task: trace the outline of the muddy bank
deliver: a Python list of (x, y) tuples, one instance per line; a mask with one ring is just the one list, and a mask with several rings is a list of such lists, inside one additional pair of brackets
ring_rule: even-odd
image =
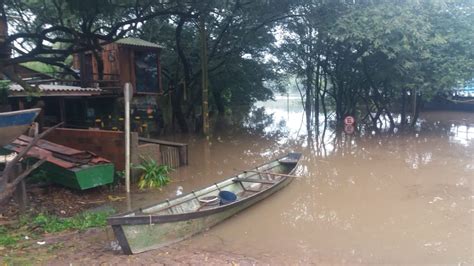
[(28, 264), (39, 265), (164, 265), (187, 264), (200, 265), (198, 264), (215, 265), (254, 265), (263, 261), (258, 259), (235, 253), (229, 252), (217, 252), (192, 248), (188, 246), (179, 244), (152, 251), (130, 256), (124, 255), (118, 250), (116, 250), (116, 245), (112, 244), (114, 239), (111, 232), (107, 229), (92, 229), (85, 232), (74, 232), (58, 234), (41, 239), (47, 244), (39, 245), (35, 242), (31, 242), (28, 246), (24, 246), (13, 250), (0, 250), (0, 266), (5, 264), (22, 265)]
[[(121, 251), (117, 249), (111, 229), (91, 229), (84, 232), (69, 232), (48, 236), (43, 239), (47, 244), (41, 245), (31, 242), (26, 246), (12, 250), (0, 250), (0, 265), (118, 265), (175, 265), (179, 264), (200, 265), (255, 265), (308, 264), (356, 264), (361, 262), (356, 260), (349, 260), (333, 255), (318, 254), (310, 260), (304, 257), (296, 258), (288, 258), (284, 261), (270, 253), (263, 253), (255, 257), (229, 250), (225, 251), (193, 246), (185, 241), (171, 246), (143, 253), (132, 255), (123, 255)], [(202, 236), (207, 237), (208, 232), (204, 232)]]

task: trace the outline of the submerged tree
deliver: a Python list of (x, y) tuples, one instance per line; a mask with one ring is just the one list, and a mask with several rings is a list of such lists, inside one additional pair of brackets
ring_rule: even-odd
[[(397, 123), (404, 125), (407, 119), (408, 92), (412, 97), (414, 109), (410, 119), (412, 124), (417, 120), (420, 96), (429, 97), (453, 87), (472, 78), (474, 66), (473, 49), (473, 7), (468, 1), (381, 1), (302, 1), (293, 11), (303, 17), (281, 24), (286, 33), (283, 44), (278, 47), (277, 51), (285, 70), (300, 76), (304, 81), (306, 92), (306, 111), (310, 110), (310, 103), (314, 100), (314, 110), (318, 115), (320, 103), (325, 107), (325, 97), (334, 102), (335, 116), (340, 122), (346, 114), (356, 115), (377, 127), (381, 117), (387, 117), (392, 128)], [(402, 115), (398, 122), (393, 115), (399, 111)]]
[[(274, 39), (271, 30), (273, 23), (286, 17), (287, 7), (290, 1), (280, 0), (276, 1), (250, 1), (246, 2), (238, 1), (205, 1), (188, 3), (185, 7), (189, 16), (171, 16), (166, 20), (150, 20), (144, 25), (140, 36), (145, 39), (166, 44), (167, 48), (163, 60), (165, 78), (174, 90), (172, 96), (172, 112), (182, 131), (188, 131), (188, 121), (198, 121), (203, 119), (203, 105), (198, 103), (206, 102), (202, 97), (202, 72), (201, 61), (207, 62), (209, 94), (209, 112), (223, 114), (231, 109), (231, 104), (244, 104), (250, 106), (254, 101), (267, 99), (273, 94), (265, 81), (273, 79), (274, 75), (269, 64), (264, 61), (264, 57)], [(202, 27), (206, 28), (205, 35), (207, 46), (206, 54), (201, 49)]]

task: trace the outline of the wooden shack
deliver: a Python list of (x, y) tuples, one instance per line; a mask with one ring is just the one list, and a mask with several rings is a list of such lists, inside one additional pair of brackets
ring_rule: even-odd
[(82, 86), (91, 87), (99, 87), (106, 93), (116, 93), (120, 94), (125, 83), (130, 82), (133, 86), (135, 94), (157, 94), (162, 92), (161, 65), (160, 58), (160, 54), (163, 47), (161, 45), (149, 42), (141, 39), (129, 37), (117, 40), (116, 42), (104, 45), (99, 54), (103, 67), (103, 77), (100, 79), (98, 59), (91, 53), (74, 54), (73, 63), (74, 68), (80, 71)]
[[(81, 79), (76, 79), (61, 72), (50, 74), (40, 73), (21, 65), (16, 66), (15, 70), (26, 82), (38, 87), (40, 92), (39, 97), (32, 98), (22, 87), (16, 84), (10, 85), (8, 97), (11, 109), (15, 110), (35, 107), (42, 107), (43, 111), (40, 116), (40, 125), (50, 126), (63, 121), (65, 127), (80, 128), (98, 128), (112, 130), (119, 130), (123, 111), (122, 102), (124, 84), (130, 81), (134, 90), (134, 98), (132, 104), (134, 118), (133, 129), (142, 132), (157, 131), (159, 122), (158, 107), (155, 96), (162, 93), (161, 67), (160, 56), (162, 49), (160, 45), (136, 38), (124, 38), (112, 43), (103, 45), (101, 50), (94, 52), (87, 52), (73, 55), (73, 68)], [(99, 65), (102, 65), (102, 75), (99, 75)]]

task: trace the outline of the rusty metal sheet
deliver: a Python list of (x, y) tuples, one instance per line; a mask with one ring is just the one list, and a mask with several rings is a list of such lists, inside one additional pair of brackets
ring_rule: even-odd
[[(45, 140), (40, 140), (27, 154), (27, 156), (46, 160), (61, 167), (68, 169), (82, 165), (91, 164), (110, 163), (110, 161), (104, 158), (99, 157), (92, 153), (85, 151), (76, 150), (65, 146), (56, 144)], [(13, 151), (20, 152), (28, 145), (32, 138), (27, 136), (22, 135), (14, 141), (13, 141), (11, 145), (6, 146), (6, 148)]]
[[(86, 152), (82, 151), (68, 147), (44, 140), (39, 140), (36, 145), (37, 146), (44, 149), (60, 154), (72, 156), (78, 154), (84, 153)], [(29, 143), (32, 139), (33, 138), (23, 135), (18, 138), (18, 139), (22, 141), (27, 142)]]
[[(53, 153), (44, 149), (34, 146), (27, 152), (26, 156), (31, 157), (33, 157), (39, 159), (44, 159), (50, 162), (59, 166), (67, 169), (72, 168), (76, 166), (76, 164), (59, 159), (54, 157)], [(25, 147), (25, 146), (10, 145), (7, 148), (14, 151), (18, 152), (18, 153), (22, 151)]]

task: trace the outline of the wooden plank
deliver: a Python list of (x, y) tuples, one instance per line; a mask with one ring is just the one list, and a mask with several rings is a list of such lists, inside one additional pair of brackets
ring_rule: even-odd
[(255, 183), (270, 184), (274, 184), (277, 182), (275, 181), (262, 179), (246, 178), (236, 178), (232, 181), (237, 182), (248, 182)]
[(244, 173), (250, 172), (251, 173), (258, 173), (259, 175), (262, 174), (277, 176), (290, 177), (297, 177), (299, 176), (284, 174), (278, 173), (266, 172), (250, 170), (246, 170), (248, 171), (244, 171)]
[(188, 145), (187, 145), (179, 148), (179, 159), (180, 165), (188, 165)]
[(188, 146), (188, 144), (184, 143), (180, 143), (168, 141), (161, 140), (148, 138), (140, 137), (139, 136), (139, 141), (143, 142), (147, 142), (161, 144), (167, 146), (177, 147), (181, 147)]

